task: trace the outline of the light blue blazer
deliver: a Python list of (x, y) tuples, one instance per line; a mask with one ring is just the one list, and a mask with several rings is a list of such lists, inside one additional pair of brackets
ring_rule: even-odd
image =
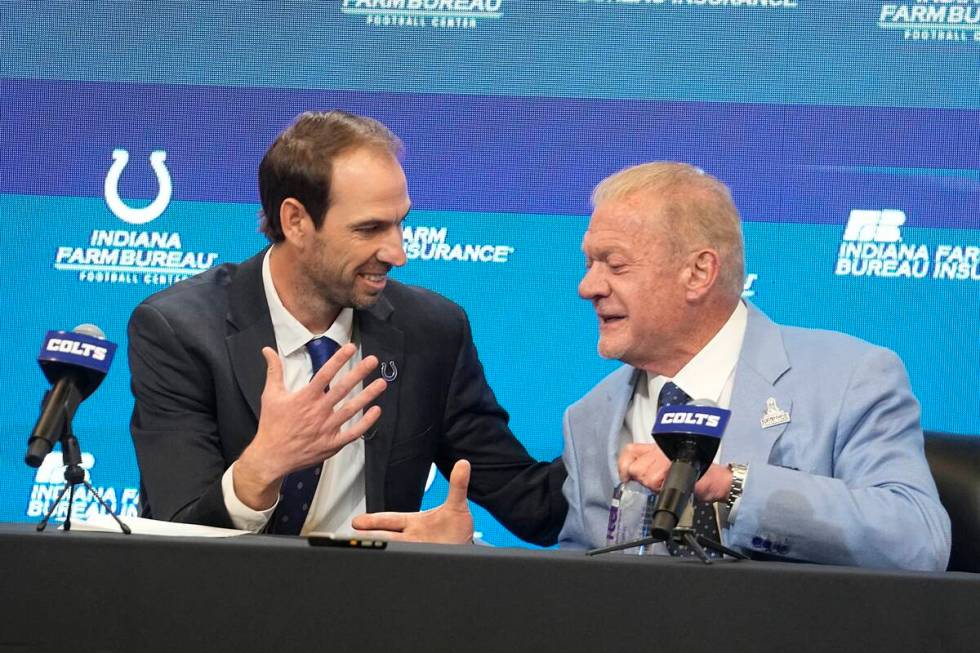
[[(748, 323), (735, 375), (731, 404), (732, 416), (722, 441), (720, 463), (748, 463), (750, 470), (732, 521), (722, 532), (723, 543), (731, 547), (784, 559), (879, 568), (945, 570), (951, 546), (949, 518), (941, 504), (924, 455), (919, 404), (912, 393), (904, 366), (893, 352), (839, 333), (779, 326), (749, 304)], [(618, 480), (616, 467), (620, 432), (640, 371), (626, 365), (608, 376), (564, 413), (564, 460), (569, 475), (562, 489), (570, 507), (559, 541), (564, 548), (604, 546), (610, 497)], [(764, 428), (761, 421), (771, 397), (790, 417), (790, 422)]]

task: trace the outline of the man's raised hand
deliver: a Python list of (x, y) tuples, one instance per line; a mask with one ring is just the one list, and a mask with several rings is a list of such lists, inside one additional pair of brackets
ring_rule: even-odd
[(379, 378), (353, 396), (347, 397), (378, 365), (377, 357), (366, 357), (339, 379), (334, 378), (357, 351), (352, 343), (342, 347), (324, 364), (307, 385), (291, 393), (285, 388), (282, 363), (277, 353), (267, 346), (261, 351), (267, 362), (267, 379), (261, 399), (261, 412), (256, 436), (236, 463), (234, 473), (235, 495), (246, 505), (258, 510), (265, 509), (275, 504), (282, 479), (291, 472), (318, 464), (337, 453), (342, 447), (362, 436), (380, 417), (381, 409), (374, 405), (347, 429), (342, 429), (344, 424), (378, 397), (386, 387), (386, 382)]

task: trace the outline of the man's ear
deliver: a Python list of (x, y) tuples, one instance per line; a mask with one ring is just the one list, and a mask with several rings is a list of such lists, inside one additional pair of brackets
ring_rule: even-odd
[(279, 212), (280, 216), (280, 224), (286, 241), (296, 245), (302, 245), (313, 226), (312, 220), (302, 203), (295, 198), (289, 197), (282, 201)]
[(720, 258), (716, 249), (706, 248), (694, 252), (690, 255), (686, 269), (685, 280), (687, 299), (693, 302), (699, 301), (708, 294), (717, 281), (720, 270)]

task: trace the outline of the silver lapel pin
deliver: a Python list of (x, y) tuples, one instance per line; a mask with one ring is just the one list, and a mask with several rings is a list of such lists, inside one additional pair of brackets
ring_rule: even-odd
[(767, 401), (766, 410), (760, 421), (763, 429), (772, 427), (787, 423), (791, 421), (789, 412), (778, 407), (775, 397), (769, 397)]
[(395, 361), (381, 362), (381, 377), (387, 382), (392, 382), (397, 378), (398, 372)]

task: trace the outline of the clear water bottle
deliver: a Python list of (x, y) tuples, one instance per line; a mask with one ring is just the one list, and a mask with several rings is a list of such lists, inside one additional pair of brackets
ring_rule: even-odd
[[(614, 491), (610, 505), (606, 541), (608, 545), (616, 545), (649, 537), (652, 512), (657, 496), (640, 483), (635, 481), (627, 481), (618, 485)], [(623, 550), (624, 553), (641, 555), (651, 552), (652, 544)]]

